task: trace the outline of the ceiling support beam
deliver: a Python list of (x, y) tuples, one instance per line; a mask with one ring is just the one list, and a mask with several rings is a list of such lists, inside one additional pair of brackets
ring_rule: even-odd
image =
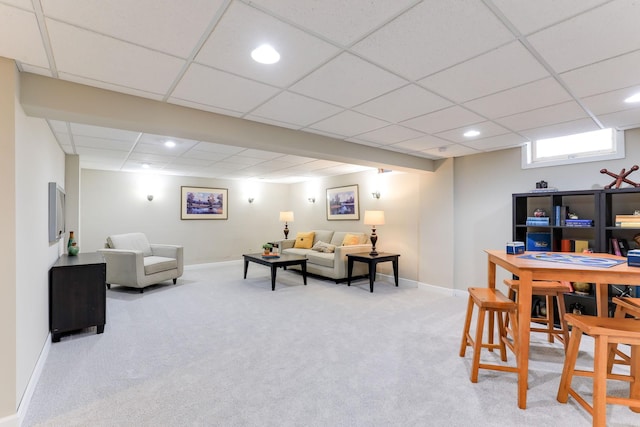
[(197, 140), (312, 158), (386, 169), (416, 172), (432, 172), (436, 169), (433, 160), (349, 142), (321, 135), (261, 123), (107, 90), (24, 72), (20, 76), (21, 89), (20, 98), (23, 109), (28, 115), (43, 118)]

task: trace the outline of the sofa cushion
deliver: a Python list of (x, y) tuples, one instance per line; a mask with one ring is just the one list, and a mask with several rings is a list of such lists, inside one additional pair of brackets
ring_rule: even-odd
[(308, 262), (309, 263), (330, 268), (334, 267), (335, 253), (324, 253), (312, 252), (307, 254)]
[(309, 254), (314, 252), (310, 249), (290, 248), (285, 249), (281, 252), (285, 254), (304, 256), (306, 257)]
[(315, 234), (314, 235), (314, 239), (313, 241), (314, 245), (318, 242), (320, 241), (325, 242), (330, 242), (333, 236), (334, 232), (333, 230), (313, 230)]
[(149, 275), (160, 272), (179, 268), (178, 267), (177, 260), (173, 258), (169, 258), (156, 256), (149, 256), (144, 258), (144, 267), (145, 275)]
[(107, 240), (108, 247), (114, 249), (119, 249), (138, 250), (142, 251), (144, 257), (151, 256), (152, 254), (152, 249), (144, 233), (128, 233), (126, 234), (121, 234), (109, 236)]
[(294, 244), (294, 248), (306, 249), (310, 249), (313, 245), (313, 241), (315, 233), (313, 232), (297, 232), (296, 239)]

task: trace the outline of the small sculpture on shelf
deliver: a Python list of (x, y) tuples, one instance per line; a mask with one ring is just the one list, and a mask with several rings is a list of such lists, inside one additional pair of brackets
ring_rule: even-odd
[(606, 174), (616, 179), (610, 184), (605, 186), (604, 188), (609, 189), (614, 188), (618, 190), (623, 182), (628, 184), (634, 187), (640, 187), (640, 184), (634, 182), (628, 179), (627, 180), (627, 176), (633, 172), (639, 169), (639, 165), (633, 165), (628, 172), (623, 168), (619, 174), (615, 174), (611, 172), (606, 169), (602, 169), (599, 171), (603, 174)]

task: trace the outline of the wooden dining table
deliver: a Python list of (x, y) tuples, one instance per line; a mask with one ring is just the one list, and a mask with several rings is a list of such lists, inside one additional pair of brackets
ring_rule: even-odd
[[(569, 263), (544, 260), (545, 256), (540, 252), (526, 252), (522, 254), (507, 254), (505, 250), (484, 250), (488, 255), (488, 286), (492, 288), (496, 287), (496, 272), (498, 266), (517, 276), (520, 281), (518, 296), (518, 326), (519, 350), (516, 356), (519, 369), (518, 378), (518, 406), (522, 409), (526, 409), (530, 339), (532, 292), (532, 282), (536, 280), (582, 282), (595, 283), (596, 308), (598, 316), (608, 316), (608, 298), (609, 284), (632, 285), (640, 285), (640, 268), (627, 266), (626, 258), (609, 254), (600, 253), (578, 254), (589, 258), (582, 263)], [(598, 265), (598, 259), (624, 260), (624, 262), (613, 266)]]

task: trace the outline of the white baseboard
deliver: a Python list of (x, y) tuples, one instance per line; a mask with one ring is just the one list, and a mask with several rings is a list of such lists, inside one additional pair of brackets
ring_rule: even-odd
[(9, 416), (1, 418), (0, 419), (0, 427), (19, 427), (20, 423), (19, 424), (19, 419), (17, 413), (16, 414)]
[(41, 375), (51, 347), (51, 334), (49, 333), (46, 338), (45, 343), (39, 357), (24, 394), (19, 405), (16, 417), (16, 424), (9, 424), (6, 426), (2, 423), (3, 419), (0, 419), (0, 427), (19, 427), (26, 416), (28, 408)]

